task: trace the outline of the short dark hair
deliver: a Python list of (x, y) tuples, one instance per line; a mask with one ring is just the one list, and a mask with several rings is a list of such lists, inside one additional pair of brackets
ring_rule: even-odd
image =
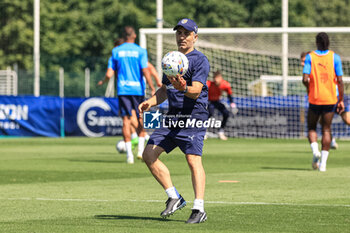
[(308, 51), (306, 52), (302, 52), (300, 55), (301, 60), (302, 58), (307, 57), (305, 56), (311, 52), (312, 51)]
[(327, 34), (328, 33), (323, 32), (319, 32), (321, 33), (318, 33), (316, 37), (316, 41), (317, 49), (322, 51), (327, 50), (328, 50), (330, 42), (329, 43), (329, 38)]
[(135, 29), (131, 26), (125, 26), (122, 34), (122, 37), (126, 40), (132, 36), (135, 32)]
[(115, 38), (113, 45), (114, 43), (114, 47), (118, 46), (124, 43), (125, 41), (125, 39), (123, 38), (117, 38), (116, 40)]
[(213, 78), (218, 77), (216, 76), (222, 75), (220, 70), (218, 70), (213, 73)]

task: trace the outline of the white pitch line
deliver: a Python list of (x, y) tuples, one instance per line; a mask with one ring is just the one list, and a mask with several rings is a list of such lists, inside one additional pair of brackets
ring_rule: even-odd
[(35, 200), (48, 201), (70, 201), (85, 202), (109, 202), (109, 200), (105, 200), (91, 199), (59, 199), (43, 198), (35, 198)]
[[(350, 205), (344, 204), (305, 204), (299, 203), (301, 204), (295, 203), (277, 203), (257, 202), (235, 202), (215, 201), (205, 201), (205, 203), (210, 204), (218, 204), (237, 205), (269, 205), (288, 206), (310, 206), (329, 207), (350, 207)], [(130, 200), (128, 201), (137, 202), (163, 202), (165, 201), (157, 200)], [(185, 201), (188, 203), (193, 203), (190, 201)]]
[(59, 201), (76, 202), (110, 202), (110, 200), (106, 200), (90, 199), (67, 199), (57, 198), (59, 199), (51, 198), (29, 198), (23, 197), (25, 198), (0, 198), (2, 200), (29, 200), (46, 201)]
[(242, 205), (270, 205), (289, 206), (311, 206), (330, 207), (350, 207), (350, 205), (344, 204), (319, 204), (295, 203), (275, 203), (257, 202), (232, 202), (214, 201), (206, 201), (206, 203), (215, 204), (223, 204)]
[[(294, 203), (279, 203), (257, 202), (237, 202), (217, 201), (205, 201), (205, 203), (210, 204), (216, 204), (237, 205), (266, 205), (287, 206), (300, 206), (321, 207), (350, 207), (350, 204), (322, 204)], [(66, 198), (68, 199), (60, 198), (34, 198), (24, 197), (22, 198), (0, 198), (0, 200), (25, 200), (34, 201), (56, 201), (77, 202), (130, 202), (143, 202), (154, 203), (154, 202), (161, 203), (165, 201), (163, 200), (111, 200), (89, 199), (80, 199)], [(192, 203), (191, 201), (187, 201), (187, 203)]]

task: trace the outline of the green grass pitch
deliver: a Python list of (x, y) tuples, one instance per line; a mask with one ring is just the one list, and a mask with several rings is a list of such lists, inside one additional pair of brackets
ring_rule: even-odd
[[(184, 223), (190, 215), (194, 197), (190, 177), (190, 172), (182, 153), (177, 149), (168, 155), (164, 154), (160, 157), (169, 168), (175, 185), (184, 198), (189, 202), (186, 207), (164, 221), (159, 214), (165, 207), (166, 194), (151, 175), (144, 163), (136, 160), (134, 165), (126, 165), (125, 154), (118, 154), (115, 149), (115, 144), (120, 138), (107, 137), (103, 138), (0, 138), (0, 232), (99, 232), (290, 232), (350, 232), (350, 141), (339, 141), (339, 150), (331, 150), (326, 173), (311, 170), (311, 150), (306, 140), (248, 139), (231, 139), (225, 142), (214, 139), (205, 141), (203, 161), (207, 175), (205, 205), (209, 220), (202, 224), (190, 225)], [(235, 183), (222, 183), (218, 181), (240, 181)]]

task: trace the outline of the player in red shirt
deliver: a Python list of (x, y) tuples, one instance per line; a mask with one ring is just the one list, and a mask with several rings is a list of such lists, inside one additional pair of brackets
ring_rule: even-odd
[(229, 117), (229, 112), (223, 103), (220, 102), (220, 98), (222, 94), (223, 91), (227, 92), (228, 98), (229, 98), (230, 106), (233, 110), (237, 107), (233, 101), (232, 93), (233, 93), (231, 88), (230, 83), (223, 79), (222, 75), (220, 71), (216, 71), (213, 75), (213, 81), (207, 81), (208, 90), (209, 102), (208, 111), (209, 109), (209, 118), (213, 115), (215, 108), (219, 110), (223, 116), (222, 124), (219, 133), (219, 138), (222, 140), (227, 140), (227, 138), (224, 133), (224, 129), (226, 125), (228, 117)]

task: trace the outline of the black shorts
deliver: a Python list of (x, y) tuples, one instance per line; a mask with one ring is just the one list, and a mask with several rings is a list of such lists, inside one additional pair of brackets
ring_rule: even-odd
[(132, 116), (132, 110), (135, 110), (137, 117), (139, 117), (139, 113), (138, 108), (139, 104), (143, 102), (144, 100), (144, 96), (126, 95), (120, 95), (122, 96), (118, 96), (119, 106), (121, 116)]
[(227, 109), (224, 104), (219, 101), (209, 101), (208, 109), (210, 117), (211, 116), (213, 116), (215, 108), (219, 110), (221, 113), (221, 114), (225, 115), (229, 115), (229, 111)]
[(324, 113), (332, 112), (336, 112), (337, 106), (337, 104), (331, 105), (315, 105), (310, 103), (309, 105), (309, 109), (314, 113), (318, 115), (322, 115)]

